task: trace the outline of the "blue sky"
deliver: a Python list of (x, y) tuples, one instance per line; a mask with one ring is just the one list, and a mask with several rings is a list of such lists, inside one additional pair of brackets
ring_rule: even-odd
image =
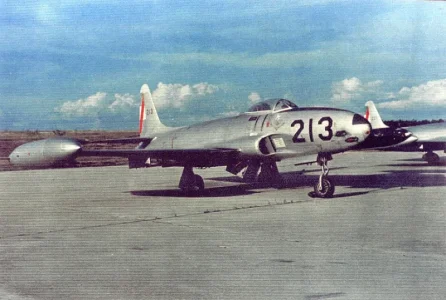
[(284, 1), (194, 1), (112, 1), (87, 0), (53, 1), (0, 1), (0, 130), (55, 129), (136, 129), (138, 123), (139, 89), (144, 82), (149, 84), (162, 119), (169, 125), (183, 125), (229, 115), (246, 110), (253, 102), (271, 98), (286, 97), (300, 106), (331, 106), (363, 112), (365, 101), (375, 100), (384, 119), (446, 119), (446, 1), (344, 1), (340, 0)]

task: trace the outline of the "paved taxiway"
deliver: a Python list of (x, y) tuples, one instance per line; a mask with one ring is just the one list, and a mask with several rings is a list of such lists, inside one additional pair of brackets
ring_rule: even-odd
[(197, 170), (210, 189), (203, 197), (182, 197), (176, 189), (181, 170), (177, 168), (132, 170), (122, 167), (19, 171), (0, 173), (0, 299), (410, 299), (444, 299), (446, 292), (446, 166), (427, 166), (423, 162), (410, 159), (420, 157), (420, 153), (351, 153), (335, 156), (330, 174), (338, 186), (333, 199), (310, 199), (307, 194), (320, 169), (315, 165), (294, 167), (287, 160), (279, 167), (286, 180), (286, 187), (279, 190), (262, 186), (243, 186), (221, 168)]

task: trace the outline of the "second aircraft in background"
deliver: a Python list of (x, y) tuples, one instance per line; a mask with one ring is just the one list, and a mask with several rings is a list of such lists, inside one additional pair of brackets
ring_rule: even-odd
[(367, 148), (382, 149), (388, 151), (419, 152), (425, 152), (422, 158), (430, 164), (436, 164), (440, 162), (440, 156), (433, 152), (440, 150), (446, 152), (446, 122), (412, 126), (401, 128), (392, 128), (384, 124), (377, 110), (375, 105), (371, 100), (365, 103), (366, 109), (365, 118), (371, 123), (372, 129), (372, 133), (365, 143), (361, 144), (359, 148)]

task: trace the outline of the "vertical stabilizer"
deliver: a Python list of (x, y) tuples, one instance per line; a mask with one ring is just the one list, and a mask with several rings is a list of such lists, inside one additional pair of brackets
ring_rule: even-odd
[(369, 121), (372, 127), (372, 129), (375, 129), (388, 128), (388, 126), (384, 124), (373, 102), (374, 101), (369, 101), (365, 103), (366, 108), (366, 112), (364, 117)]
[(141, 88), (140, 92), (141, 96), (140, 116), (139, 123), (139, 132), (141, 137), (154, 137), (158, 134), (169, 130), (170, 129), (162, 124), (160, 120), (153, 101), (149, 87), (146, 83)]

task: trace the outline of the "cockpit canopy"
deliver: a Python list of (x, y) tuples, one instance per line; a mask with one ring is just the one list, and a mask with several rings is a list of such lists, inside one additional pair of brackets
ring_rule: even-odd
[(298, 106), (286, 99), (272, 99), (268, 100), (257, 103), (251, 107), (248, 111), (249, 112), (260, 112), (264, 111), (275, 112), (287, 111), (289, 110), (298, 109)]

